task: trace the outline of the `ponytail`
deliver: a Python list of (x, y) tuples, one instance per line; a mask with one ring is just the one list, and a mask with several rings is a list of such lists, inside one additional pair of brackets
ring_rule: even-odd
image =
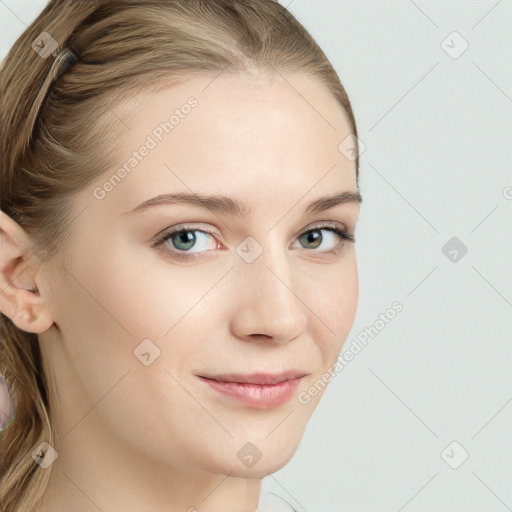
[(1, 372), (10, 383), (15, 405), (15, 412), (13, 420), (7, 429), (0, 434), (0, 451), (1, 455), (0, 468), (1, 489), (0, 498), (1, 509), (7, 512), (34, 512), (40, 496), (44, 493), (50, 477), (50, 470), (36, 472), (38, 465), (32, 454), (43, 441), (54, 446), (54, 435), (50, 422), (50, 405), (48, 401), (47, 386), (44, 373), (40, 371), (41, 365), (41, 356), (36, 335), (19, 330), (9, 319), (2, 315), (1, 359)]
[[(37, 116), (53, 82), (69, 69), (77, 56), (67, 48), (59, 49), (73, 31), (93, 10), (92, 5), (82, 10), (81, 16), (69, 9), (59, 19), (55, 12), (61, 2), (51, 2), (15, 43), (3, 63), (0, 83), (2, 99), (1, 113), (2, 137), (1, 145), (2, 157), (1, 177), (2, 193), (1, 209), (25, 228), (34, 228), (38, 225), (22, 210), (27, 204), (16, 200), (21, 184), (25, 181), (20, 173), (20, 168), (32, 142)], [(2, 314), (0, 321), (0, 371), (10, 385), (15, 408), (12, 420), (6, 429), (0, 433), (0, 509), (6, 512), (34, 512), (46, 490), (51, 474), (51, 466), (46, 470), (40, 469), (33, 454), (43, 442), (54, 445), (54, 434), (50, 419), (51, 412), (48, 383), (42, 368), (41, 355), (37, 335), (20, 330), (11, 320)], [(49, 55), (32, 50), (42, 36), (45, 44), (57, 45)]]

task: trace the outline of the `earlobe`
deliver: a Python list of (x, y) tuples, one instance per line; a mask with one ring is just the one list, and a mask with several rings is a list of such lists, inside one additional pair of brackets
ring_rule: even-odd
[(20, 329), (27, 332), (36, 333), (42, 333), (49, 329), (53, 324), (53, 320), (46, 307), (41, 307), (41, 304), (36, 303), (32, 305), (28, 300), (26, 305), (17, 310), (14, 317), (10, 317), (14, 324)]
[(36, 281), (37, 272), (39, 267), (36, 263), (31, 251), (31, 239), (22, 227), (6, 214), (0, 210), (0, 281), (1, 297), (0, 308), (2, 313), (11, 319), (16, 326), (24, 331), (38, 333), (46, 331), (54, 323), (44, 299), (40, 294)]

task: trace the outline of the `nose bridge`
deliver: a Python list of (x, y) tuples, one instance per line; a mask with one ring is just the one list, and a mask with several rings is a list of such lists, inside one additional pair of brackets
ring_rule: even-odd
[(293, 292), (294, 284), (293, 286), (291, 271), (288, 259), (284, 255), (284, 250), (280, 253), (276, 250), (266, 249), (261, 256), (261, 261), (253, 268), (256, 275), (252, 277), (259, 286), (257, 287), (259, 295), (268, 306), (274, 308), (274, 311), (288, 309), (295, 305), (296, 297)]
[[(244, 290), (238, 292), (238, 313), (245, 319), (251, 319), (244, 327), (246, 334), (264, 334), (277, 338), (284, 339), (297, 336), (300, 330), (306, 327), (306, 319), (302, 303), (294, 286), (294, 277), (287, 253), (278, 243), (272, 241), (272, 236), (267, 236), (265, 246), (260, 248), (261, 254), (250, 263), (242, 257), (237, 266), (236, 278)], [(253, 245), (252, 250), (256, 250)]]

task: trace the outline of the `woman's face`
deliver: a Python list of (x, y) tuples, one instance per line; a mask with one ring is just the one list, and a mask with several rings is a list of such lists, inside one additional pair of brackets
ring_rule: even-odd
[[(300, 73), (281, 78), (201, 77), (159, 92), (141, 95), (113, 109), (120, 120), (112, 151), (119, 164), (80, 192), (71, 234), (63, 250), (63, 266), (56, 260), (48, 261), (40, 281), (57, 327), (39, 335), (46, 367), (53, 377), (59, 399), (57, 423), (65, 449), (92, 454), (115, 467), (114, 461), (137, 460), (140, 467), (176, 468), (245, 477), (263, 477), (281, 468), (292, 457), (325, 387), (322, 376), (335, 362), (353, 324), (358, 302), (358, 276), (355, 246), (332, 231), (332, 226), (353, 235), (360, 210), (358, 202), (329, 203), (326, 210), (304, 213), (317, 199), (356, 191), (355, 164), (337, 149), (351, 131), (339, 105), (322, 84)], [(292, 369), (305, 374), (287, 402), (274, 404), (263, 401), (245, 402), (217, 391), (199, 376), (215, 377), (225, 374), (279, 373)], [(245, 205), (246, 216), (222, 207), (216, 199), (206, 204), (164, 201), (138, 209), (143, 203), (158, 196), (177, 193), (227, 197)], [(307, 402), (297, 397), (319, 382), (320, 391)], [(171, 228), (187, 228), (186, 233), (156, 239)], [(173, 124), (164, 125), (174, 113)]]

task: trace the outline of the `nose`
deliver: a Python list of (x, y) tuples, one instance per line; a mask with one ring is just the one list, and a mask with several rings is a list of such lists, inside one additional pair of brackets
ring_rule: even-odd
[(271, 249), (267, 246), (260, 256), (250, 264), (241, 259), (237, 262), (232, 277), (235, 283), (231, 328), (235, 337), (248, 341), (270, 340), (278, 344), (284, 344), (300, 336), (307, 328), (307, 307), (298, 286), (300, 280), (298, 275), (293, 274), (285, 251), (275, 249)]

